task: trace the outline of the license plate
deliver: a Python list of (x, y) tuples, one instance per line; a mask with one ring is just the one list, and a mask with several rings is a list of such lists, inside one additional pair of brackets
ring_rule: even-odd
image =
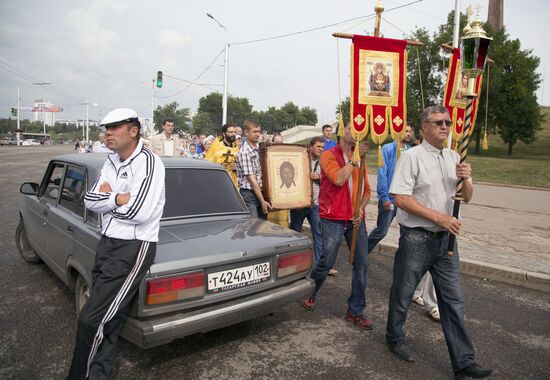
[(244, 287), (269, 280), (270, 274), (270, 263), (267, 262), (247, 266), (211, 273), (208, 274), (208, 291), (211, 293), (215, 293)]

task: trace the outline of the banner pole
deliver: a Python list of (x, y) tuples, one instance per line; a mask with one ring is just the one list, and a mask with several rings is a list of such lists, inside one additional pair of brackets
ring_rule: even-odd
[[(364, 177), (369, 174), (365, 174), (366, 162), (366, 152), (361, 158), (359, 168), (360, 172), (357, 184), (356, 197), (353, 216), (355, 220), (360, 216), (361, 210), (360, 210), (364, 193), (363, 195), (364, 182), (369, 179)], [(361, 224), (360, 222), (359, 225), (353, 225), (352, 235), (349, 258), (348, 258), (350, 265), (354, 264), (356, 249), (358, 231)], [(374, 9), (376, 13), (374, 36), (379, 38), (380, 32), (381, 14), (384, 10), (384, 6), (380, 0), (378, 0)], [(356, 149), (359, 149), (359, 145), (356, 145)]]

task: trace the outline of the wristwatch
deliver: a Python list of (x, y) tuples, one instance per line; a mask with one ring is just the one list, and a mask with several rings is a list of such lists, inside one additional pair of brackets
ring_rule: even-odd
[(348, 163), (355, 167), (357, 167), (357, 165), (354, 161), (350, 160), (348, 160)]

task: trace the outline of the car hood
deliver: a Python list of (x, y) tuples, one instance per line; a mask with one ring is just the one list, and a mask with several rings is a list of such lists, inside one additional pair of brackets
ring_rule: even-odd
[(159, 275), (165, 273), (198, 269), (221, 265), (232, 262), (248, 260), (269, 255), (295, 250), (310, 248), (311, 244), (310, 239), (306, 236), (275, 224), (255, 218), (247, 217), (247, 218), (198, 222), (190, 220), (164, 223), (160, 228), (155, 263), (151, 268), (152, 275)]

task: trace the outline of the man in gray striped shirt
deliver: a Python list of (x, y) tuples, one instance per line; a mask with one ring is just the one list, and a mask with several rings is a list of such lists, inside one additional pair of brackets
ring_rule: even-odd
[(244, 124), (244, 129), (246, 141), (242, 146), (237, 155), (236, 161), (237, 167), (237, 176), (240, 193), (252, 216), (267, 220), (267, 214), (271, 206), (263, 197), (262, 192), (262, 176), (261, 167), (259, 159), (258, 146), (261, 130), (258, 122), (251, 120), (246, 120)]

